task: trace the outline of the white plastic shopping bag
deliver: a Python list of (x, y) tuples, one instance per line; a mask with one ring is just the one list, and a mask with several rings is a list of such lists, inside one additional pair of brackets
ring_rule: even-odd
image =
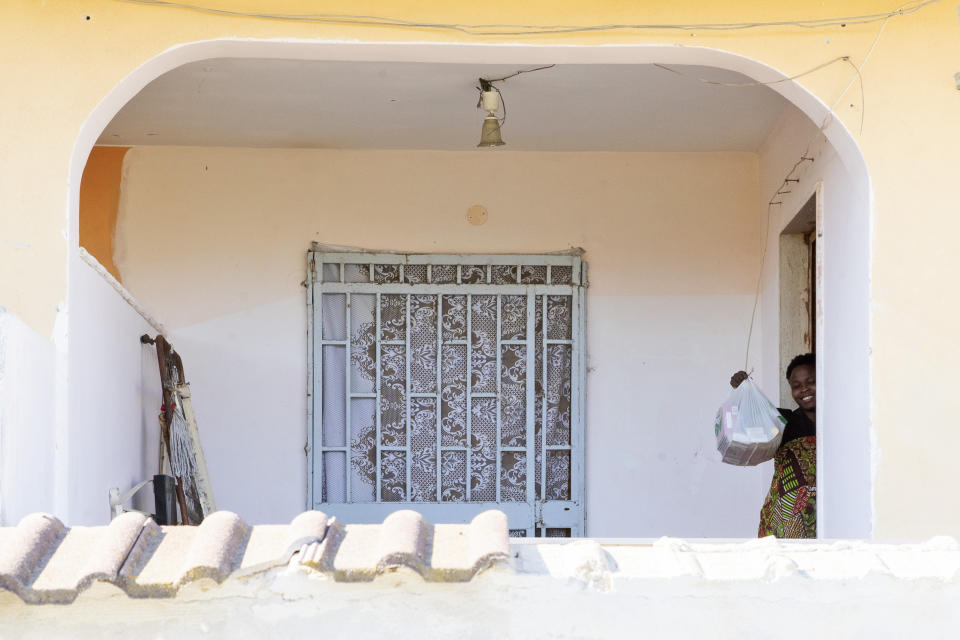
[(717, 447), (725, 463), (742, 466), (753, 466), (773, 458), (778, 448), (782, 438), (786, 420), (750, 379), (746, 379), (734, 390), (718, 411), (715, 423), (715, 433), (717, 440)]

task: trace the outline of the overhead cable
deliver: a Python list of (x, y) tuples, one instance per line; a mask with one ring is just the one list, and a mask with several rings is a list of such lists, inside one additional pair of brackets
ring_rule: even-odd
[(844, 58), (854, 69), (855, 73), (833, 103), (817, 130), (809, 139), (800, 157), (787, 173), (768, 202), (767, 206), (759, 272), (746, 342), (745, 369), (749, 366), (749, 354), (760, 295), (769, 239), (770, 217), (774, 207), (783, 205), (782, 196), (785, 187), (789, 188), (790, 182), (799, 182), (799, 178), (794, 178), (794, 174), (805, 162), (815, 162), (814, 154), (809, 151), (811, 147), (820, 136), (826, 139), (824, 131), (832, 123), (836, 108), (852, 86), (855, 81), (860, 80), (861, 107), (860, 132), (862, 132), (865, 109), (865, 95), (862, 76), (862, 70), (874, 52), (886, 27), (889, 18), (882, 20), (881, 25), (870, 46), (860, 63), (856, 66), (848, 57)]
[(170, 0), (114, 0), (118, 2), (192, 11), (224, 16), (295, 22), (353, 26), (388, 27), (412, 29), (454, 31), (473, 36), (525, 36), (632, 30), (647, 31), (675, 30), (688, 31), (731, 31), (764, 28), (789, 27), (811, 29), (860, 25), (886, 21), (894, 17), (912, 14), (941, 0), (914, 0), (894, 10), (877, 13), (835, 17), (772, 21), (750, 21), (723, 23), (615, 23), (587, 25), (478, 24), (448, 23), (411, 20), (384, 16), (335, 13), (309, 13), (297, 14), (248, 11), (219, 8)]

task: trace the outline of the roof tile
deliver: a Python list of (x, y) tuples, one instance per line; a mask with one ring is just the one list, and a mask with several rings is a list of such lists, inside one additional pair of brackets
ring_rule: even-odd
[(45, 566), (67, 531), (66, 527), (55, 517), (45, 514), (32, 514), (23, 518), (15, 528), (0, 529), (0, 586), (16, 593), (26, 600), (30, 597), (28, 591), (37, 575)]
[(223, 581), (229, 577), (253, 573), (285, 564), (298, 552), (300, 565), (331, 574), (338, 581), (367, 581), (385, 573), (408, 567), (430, 581), (468, 581), (480, 570), (510, 557), (506, 517), (496, 510), (480, 514), (468, 525), (429, 525), (418, 512), (406, 510), (392, 513), (380, 525), (345, 525), (319, 511), (302, 512), (290, 524), (249, 526), (237, 515), (225, 510), (209, 515), (200, 526), (160, 526), (142, 514), (128, 513), (116, 518), (107, 526), (67, 528), (55, 517), (38, 513), (27, 517), (16, 527), (0, 528), (0, 588), (13, 592), (27, 603), (70, 602), (95, 581), (111, 582), (133, 597), (172, 597), (185, 585), (198, 580)]
[(458, 582), (470, 580), (478, 571), (509, 558), (509, 541), (506, 515), (494, 509), (480, 514), (468, 525), (444, 524), (429, 526), (418, 512), (404, 510), (393, 513), (385, 519), (382, 525), (350, 525), (332, 524), (322, 542), (308, 546), (300, 555), (300, 563), (317, 570), (332, 573), (335, 580), (347, 582), (369, 581), (380, 575), (404, 567), (419, 573), (425, 580)]
[(209, 578), (219, 582), (226, 578), (240, 564), (251, 528), (237, 514), (227, 511), (218, 511), (206, 517), (195, 530), (179, 582), (181, 584), (201, 578)]
[(403, 565), (419, 571), (425, 566), (424, 555), (429, 531), (425, 519), (417, 512), (409, 510), (402, 510), (390, 514), (379, 528), (376, 569), (379, 574)]
[[(206, 517), (200, 525), (195, 527), (174, 526), (170, 527), (150, 526), (145, 532), (143, 545), (136, 555), (132, 554), (122, 571), (123, 586), (130, 595), (141, 597), (173, 596), (182, 585), (201, 579), (209, 579), (220, 583), (236, 568), (240, 567), (251, 529), (240, 517), (230, 511), (218, 511)], [(274, 548), (274, 554), (279, 556), (278, 549)]]
[(270, 567), (287, 564), (292, 556), (307, 545), (321, 541), (326, 534), (328, 525), (334, 520), (320, 511), (309, 511), (300, 514), (288, 525), (259, 525), (252, 527), (240, 564), (237, 568), (237, 572), (248, 573), (258, 572)]
[(78, 594), (96, 580), (114, 581), (124, 561), (137, 540), (147, 520), (143, 514), (132, 512), (116, 517), (107, 527), (77, 527), (67, 530), (49, 559), (32, 584), (30, 598), (36, 602), (70, 603)]
[(468, 527), (461, 527), (454, 525), (438, 525), (434, 527), (430, 565), (432, 569), (428, 579), (439, 581), (468, 581), (478, 572), (509, 557), (510, 552), (507, 519), (504, 513), (496, 510), (490, 510), (477, 515)]

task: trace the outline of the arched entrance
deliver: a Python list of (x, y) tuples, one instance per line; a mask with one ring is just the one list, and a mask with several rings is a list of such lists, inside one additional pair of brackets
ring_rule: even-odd
[[(870, 186), (863, 159), (851, 136), (838, 121), (827, 119), (828, 107), (794, 81), (771, 86), (807, 118), (807, 123), (784, 121), (776, 144), (766, 149), (755, 218), (765, 217), (766, 187), (778, 184), (822, 122), (825, 141), (817, 145), (818, 159), (798, 177), (794, 193), (784, 195), (781, 214), (771, 216), (769, 237), (776, 238), (784, 223), (819, 187), (822, 191), (820, 248), (823, 268), (817, 329), (820, 357), (820, 451), (821, 535), (829, 537), (869, 537), (872, 525), (869, 378), (869, 290)], [(689, 47), (630, 46), (596, 47), (425, 45), (368, 45), (341, 43), (264, 42), (223, 40), (185, 44), (148, 61), (120, 83), (91, 114), (79, 136), (72, 161), (69, 205), (71, 270), (78, 256), (79, 180), (87, 156), (97, 138), (118, 111), (142, 89), (164, 73), (192, 62), (211, 59), (260, 59), (353, 62), (379, 62), (459, 65), (651, 65), (694, 65), (734, 71), (764, 82), (782, 78), (781, 74), (756, 61), (717, 50)], [(645, 496), (631, 487), (631, 473), (591, 478), (592, 469), (616, 470), (618, 462), (609, 455), (617, 440), (605, 439), (603, 425), (630, 419), (627, 404), (612, 413), (591, 400), (604, 383), (603, 362), (595, 379), (588, 378), (586, 466), (587, 535), (624, 534), (613, 528), (617, 509), (643, 510)], [(773, 396), (780, 373), (777, 312), (772, 302), (778, 289), (773, 260), (768, 260), (753, 365)], [(72, 280), (67, 302), (72, 315), (80, 306), (77, 296), (82, 295)], [(619, 492), (630, 493), (634, 503), (626, 507), (609, 498)], [(71, 414), (67, 433), (84, 432), (78, 421), (84, 419)], [(588, 329), (588, 349), (600, 354), (603, 349)], [(68, 393), (81, 395), (79, 368)], [(653, 464), (670, 464), (670, 454), (650, 459)], [(655, 525), (642, 530), (641, 535), (655, 535)], [(691, 528), (665, 532), (691, 535)], [(663, 445), (655, 438), (646, 443), (655, 448)], [(596, 514), (596, 529), (591, 529), (591, 510)], [(682, 484), (685, 472), (680, 472), (673, 484)], [(740, 343), (741, 336), (730, 334), (730, 341)], [(609, 502), (605, 517), (598, 507)], [(642, 358), (645, 350), (639, 347), (634, 356)], [(629, 370), (616, 377), (629, 380)], [(651, 303), (649, 295), (638, 304)]]

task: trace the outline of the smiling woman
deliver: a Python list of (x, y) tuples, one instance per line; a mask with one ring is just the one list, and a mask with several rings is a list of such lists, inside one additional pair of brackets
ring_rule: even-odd
[[(783, 437), (774, 459), (775, 469), (770, 489), (761, 509), (758, 537), (773, 535), (779, 538), (815, 538), (817, 533), (816, 512), (816, 363), (814, 354), (809, 353), (794, 357), (785, 371), (792, 395), (798, 406), (796, 410), (779, 409), (787, 420)], [(748, 375), (743, 372), (739, 372), (731, 378), (731, 385), (736, 388)]]

